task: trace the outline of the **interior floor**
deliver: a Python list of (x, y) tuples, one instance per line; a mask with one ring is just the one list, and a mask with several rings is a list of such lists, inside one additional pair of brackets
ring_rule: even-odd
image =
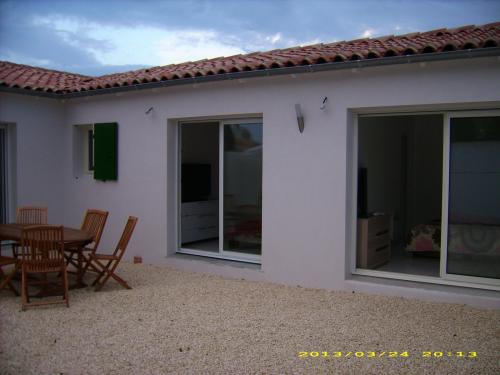
[[(183, 249), (198, 250), (219, 253), (219, 239), (217, 238), (212, 239), (191, 242), (187, 243), (183, 243), (182, 246)], [(233, 251), (247, 254), (251, 254), (260, 255), (262, 250), (250, 247), (241, 246), (241, 248), (237, 248), (230, 250)]]
[(418, 275), (439, 277), (440, 273), (440, 259), (436, 257), (430, 257), (415, 255), (405, 250), (403, 246), (392, 244), (391, 250), (391, 254), (389, 262), (377, 268), (375, 270)]
[[(439, 225), (442, 211), (443, 151), (443, 116), (439, 114), (434, 115), (416, 115), (360, 117), (358, 124), (358, 198), (357, 204), (358, 226), (358, 261), (361, 268), (405, 274), (435, 277), (440, 277), (440, 260), (436, 249), (439, 245)], [(421, 251), (416, 255), (406, 250), (407, 241), (410, 249)], [(381, 266), (373, 267), (386, 261)]]
[(182, 244), (182, 248), (187, 249), (196, 250), (200, 250), (212, 252), (219, 252), (219, 239), (217, 238), (213, 238), (215, 239), (211, 239), (191, 242)]

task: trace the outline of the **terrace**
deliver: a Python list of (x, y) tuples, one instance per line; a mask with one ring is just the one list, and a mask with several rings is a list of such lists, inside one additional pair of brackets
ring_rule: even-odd
[[(465, 305), (425, 302), (396, 297), (377, 296), (284, 286), (276, 284), (222, 278), (218, 276), (180, 271), (170, 268), (138, 264), (122, 263), (118, 271), (134, 289), (126, 290), (112, 280), (97, 294), (90, 288), (70, 290), (70, 308), (62, 306), (35, 309), (21, 312), (20, 299), (5, 289), (0, 294), (0, 370), (1, 374), (178, 374), (183, 373), (206, 374), (280, 374), (303, 373), (382, 374), (418, 373), (441, 374), (498, 374), (500, 370), (498, 359), (498, 345), (500, 314), (499, 310), (480, 310)], [(308, 352), (308, 358), (299, 358), (299, 352)], [(389, 352), (397, 352), (397, 358), (391, 358)], [(89, 282), (92, 275), (85, 275)]]

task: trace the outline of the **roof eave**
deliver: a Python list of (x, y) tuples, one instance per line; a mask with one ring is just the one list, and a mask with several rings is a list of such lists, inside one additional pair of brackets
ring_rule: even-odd
[(377, 58), (351, 61), (333, 62), (320, 64), (245, 71), (238, 72), (178, 79), (116, 87), (66, 93), (51, 93), (0, 86), (0, 91), (50, 98), (67, 99), (98, 95), (103, 95), (124, 92), (167, 87), (190, 84), (197, 84), (209, 82), (268, 76), (309, 73), (345, 69), (359, 68), (424, 62), (486, 57), (500, 56), (500, 47), (483, 48), (463, 50), (421, 54)]

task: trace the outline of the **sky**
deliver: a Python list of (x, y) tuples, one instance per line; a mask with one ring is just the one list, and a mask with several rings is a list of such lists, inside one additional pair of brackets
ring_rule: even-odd
[(359, 0), (346, 1), (336, 0), (98, 0), (0, 0), (0, 60), (95, 76), (154, 66), (303, 45), (431, 30), (444, 27), (450, 28), (472, 24), (477, 25), (500, 21), (500, 0)]

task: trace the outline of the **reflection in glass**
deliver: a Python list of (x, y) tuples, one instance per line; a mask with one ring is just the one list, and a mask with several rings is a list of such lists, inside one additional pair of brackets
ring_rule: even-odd
[(0, 128), (0, 224), (7, 223), (7, 209), (6, 205), (7, 201), (7, 191), (6, 193), (7, 185), (7, 179), (6, 156), (6, 132), (4, 128)]
[(224, 250), (252, 254), (261, 254), (262, 192), (262, 124), (257, 123), (237, 124), (224, 125), (224, 241)]
[(218, 122), (208, 123), (197, 123), (181, 124), (181, 164), (180, 168), (181, 178), (181, 247), (186, 249), (208, 251), (215, 253), (219, 253), (219, 126)]
[(488, 278), (500, 278), (500, 117), (479, 117), (475, 118), (455, 118), (451, 120), (450, 131), (450, 160), (448, 238), (447, 273)]

